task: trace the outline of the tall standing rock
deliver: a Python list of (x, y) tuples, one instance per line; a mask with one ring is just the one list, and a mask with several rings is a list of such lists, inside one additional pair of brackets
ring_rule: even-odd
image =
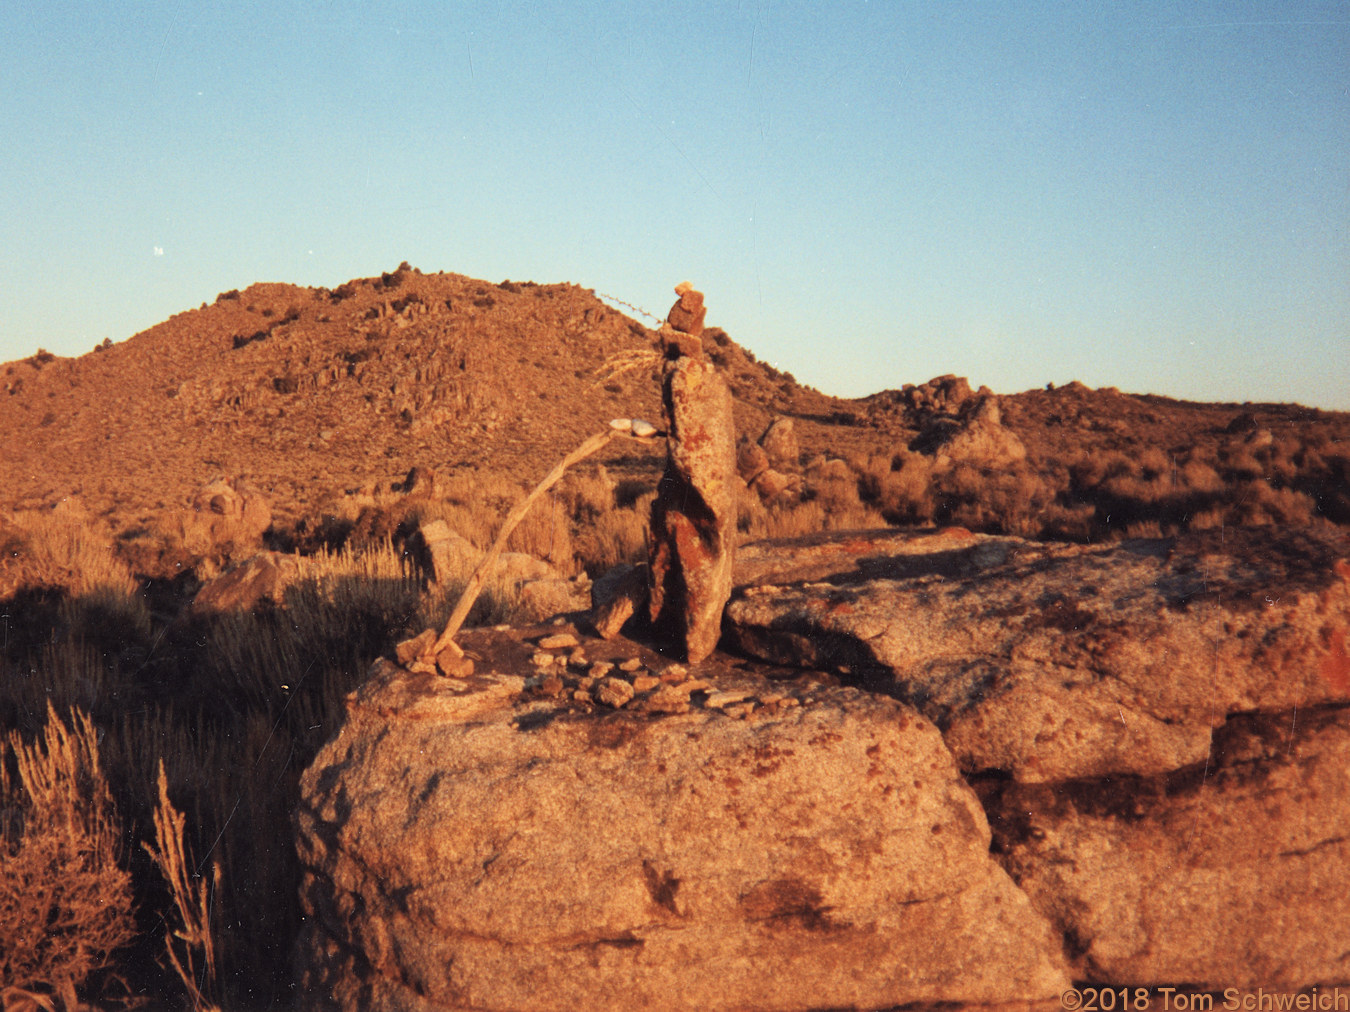
[(662, 393), (668, 439), (667, 462), (652, 509), (651, 586), (650, 616), (656, 627), (684, 644), (689, 662), (698, 662), (712, 653), (720, 636), (722, 613), (731, 592), (736, 513), (735, 482), (737, 478), (732, 403), (729, 387), (702, 353), (703, 296), (685, 282), (676, 289), (680, 297), (661, 332), (666, 356)]

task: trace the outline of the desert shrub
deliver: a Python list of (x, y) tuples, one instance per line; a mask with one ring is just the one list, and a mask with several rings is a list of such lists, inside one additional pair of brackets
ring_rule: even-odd
[(646, 558), (651, 503), (655, 497), (655, 492), (648, 492), (629, 507), (615, 507), (600, 515), (595, 522), (580, 529), (574, 539), (574, 548), (578, 564), (594, 577), (621, 563), (634, 564)]
[[(155, 843), (142, 845), (164, 877), (174, 901), (178, 927), (166, 927), (165, 940), (166, 955), (188, 992), (194, 1010), (214, 1009), (216, 1004), (208, 997), (216, 988), (216, 965), (214, 940), (210, 927), (212, 891), (205, 879), (197, 874), (184, 843), (185, 818), (173, 805), (169, 797), (165, 771), (161, 760), (157, 774), (158, 803), (154, 811)], [(220, 866), (217, 862), (213, 867), (214, 887), (220, 885)]]
[(1180, 468), (1178, 475), (1179, 482), (1188, 491), (1202, 493), (1218, 492), (1224, 488), (1224, 483), (1218, 472), (1209, 464), (1197, 459), (1193, 458), (1187, 460)]
[(863, 500), (877, 508), (889, 524), (920, 524), (929, 522), (933, 518), (934, 509), (932, 461), (921, 454), (904, 449), (892, 455), (871, 456), (865, 460), (860, 479)]
[(847, 462), (840, 459), (814, 461), (808, 466), (805, 475), (807, 497), (816, 502), (827, 514), (857, 511), (862, 505), (859, 493), (859, 473)]
[[(76, 993), (112, 967), (112, 954), (135, 937), (130, 876), (118, 863), (122, 828), (99, 758), (97, 734), (89, 716), (76, 711), (68, 728), (50, 705), (41, 742), (26, 743), (12, 732), (0, 754), (0, 886), (0, 982), (6, 985), (5, 1003), (25, 996), (50, 1008), (53, 998), (74, 1009)], [(10, 778), (10, 757), (17, 772), (17, 784)]]
[(1005, 470), (989, 470), (965, 463), (959, 463), (937, 478), (934, 517), (937, 522), (997, 533), (1013, 533), (1027, 536), (1039, 534), (1043, 527), (1043, 513), (1054, 500), (1054, 494), (1041, 476), (1023, 462)]

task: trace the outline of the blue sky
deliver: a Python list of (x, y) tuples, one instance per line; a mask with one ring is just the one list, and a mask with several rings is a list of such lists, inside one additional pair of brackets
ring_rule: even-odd
[(0, 361), (34, 353), (80, 354), (256, 280), (330, 286), (409, 263), (494, 280), (572, 281), (663, 315), (685, 277), (707, 292), (710, 320), (760, 356), (829, 393), (853, 397), (952, 371), (1004, 393), (1069, 381), (1203, 400), (1286, 400), (1350, 410), (1350, 2), (1114, 3), (841, 2), (837, 3), (9, 3), (0, 53)]

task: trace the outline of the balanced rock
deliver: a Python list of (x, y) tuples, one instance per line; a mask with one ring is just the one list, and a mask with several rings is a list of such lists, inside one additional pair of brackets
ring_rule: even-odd
[(618, 690), (597, 708), (588, 693), (525, 692), (524, 678), (492, 673), (452, 681), (379, 662), (368, 682), (349, 699), (346, 723), (303, 776), (296, 818), (305, 922), (297, 952), (300, 1004), (305, 1009), (789, 1010), (888, 1007), (914, 1002), (976, 1002), (1051, 998), (1068, 985), (1059, 939), (990, 856), (989, 824), (931, 724), (902, 703), (848, 689), (821, 688), (813, 702), (760, 718), (689, 706), (686, 698), (646, 710), (618, 703), (635, 690), (609, 676), (598, 694)]
[(771, 421), (760, 438), (759, 444), (767, 455), (768, 465), (784, 473), (799, 469), (801, 450), (791, 418), (784, 416), (777, 416)]
[(1346, 637), (1350, 624), (1350, 564), (1337, 540), (1296, 531), (1236, 529), (1106, 545), (1046, 544), (1008, 537), (978, 536), (959, 529), (935, 534), (893, 531), (867, 535), (819, 536), (741, 548), (738, 592), (727, 608), (727, 634), (743, 651), (781, 663), (830, 668), (911, 701), (942, 728), (948, 745), (966, 771), (1002, 770), (1026, 782), (1127, 774), (1154, 775), (1206, 761), (1213, 731), (1233, 714), (1350, 702)]
[(722, 611), (730, 594), (736, 535), (736, 455), (731, 393), (713, 364), (687, 352), (687, 345), (666, 326), (662, 331), (667, 355), (662, 388), (667, 438), (667, 461), (651, 511), (651, 575), (650, 616), (656, 627), (682, 644), (691, 663), (701, 660), (713, 651), (720, 636)]
[(669, 312), (666, 323), (676, 331), (698, 339), (702, 334), (706, 310), (703, 293), (694, 289), (691, 283), (686, 281), (676, 286), (675, 290), (679, 298)]

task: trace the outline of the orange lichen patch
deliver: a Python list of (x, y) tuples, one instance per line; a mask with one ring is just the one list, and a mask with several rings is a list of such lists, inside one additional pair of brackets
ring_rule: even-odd
[(941, 538), (951, 538), (955, 540), (969, 540), (974, 538), (974, 534), (967, 528), (958, 526), (950, 526), (939, 529), (934, 536)]
[(871, 553), (875, 550), (876, 546), (875, 542), (867, 539), (857, 538), (841, 543), (838, 547), (841, 552), (854, 555)]
[(1323, 628), (1323, 637), (1329, 650), (1321, 662), (1320, 672), (1322, 677), (1334, 690), (1344, 693), (1350, 693), (1350, 656), (1347, 652), (1345, 628), (1334, 629)]

